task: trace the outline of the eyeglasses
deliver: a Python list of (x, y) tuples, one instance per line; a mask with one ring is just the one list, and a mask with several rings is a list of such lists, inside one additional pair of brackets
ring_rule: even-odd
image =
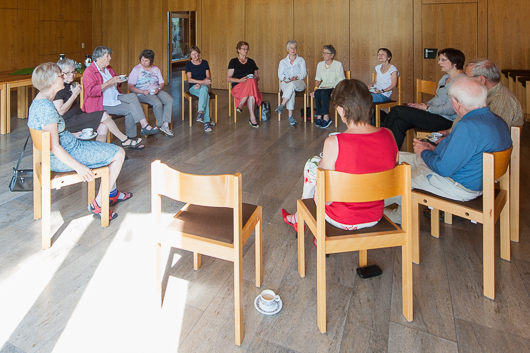
[(329, 52), (322, 52), (322, 55), (331, 55), (331, 53)]
[(63, 72), (62, 74), (63, 76), (74, 75), (76, 74), (76, 71), (72, 71), (70, 72)]

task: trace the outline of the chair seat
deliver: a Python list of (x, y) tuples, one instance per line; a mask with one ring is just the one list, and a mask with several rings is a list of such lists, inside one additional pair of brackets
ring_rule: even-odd
[[(413, 193), (418, 195), (422, 195), (439, 199), (439, 200), (463, 207), (469, 208), (477, 211), (482, 212), (483, 208), (483, 199), (482, 195), (472, 200), (468, 201), (459, 201), (452, 199), (447, 198), (437, 195), (433, 193), (418, 189), (413, 189)], [(495, 192), (495, 197), (499, 196), (500, 190), (496, 189)]]
[[(188, 99), (192, 99), (193, 101), (198, 100), (199, 100), (199, 97), (195, 96), (188, 92), (184, 92), (184, 96)], [(209, 95), (210, 99), (215, 99), (215, 94), (213, 92), (209, 92)]]
[[(205, 238), (230, 244), (233, 243), (234, 236), (233, 231), (234, 227), (233, 222), (233, 208), (200, 206), (196, 205), (189, 205), (187, 209), (180, 212), (174, 217), (175, 219), (170, 226), (172, 230)], [(250, 204), (242, 203), (242, 224), (245, 225), (256, 210), (258, 206)]]
[[(331, 237), (345, 235), (365, 234), (370, 233), (384, 232), (400, 230), (400, 228), (394, 225), (387, 217), (383, 216), (381, 220), (375, 226), (367, 228), (363, 228), (358, 230), (344, 230), (336, 227), (326, 222), (326, 226), (325, 233), (327, 237)], [(316, 219), (316, 204), (313, 199), (303, 199), (302, 201), (309, 211), (314, 219)]]

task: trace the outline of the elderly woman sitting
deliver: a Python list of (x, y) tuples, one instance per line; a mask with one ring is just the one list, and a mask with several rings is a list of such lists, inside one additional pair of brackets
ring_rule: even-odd
[(81, 92), (81, 86), (74, 82), (75, 72), (75, 61), (66, 58), (59, 61), (57, 64), (61, 70), (64, 83), (64, 88), (55, 95), (53, 102), (58, 112), (64, 118), (66, 125), (66, 130), (72, 132), (76, 135), (79, 135), (81, 130), (85, 128), (91, 128), (99, 134), (96, 138), (97, 141), (105, 142), (107, 131), (110, 130), (121, 142), (122, 147), (127, 148), (140, 149), (145, 147), (141, 143), (141, 138), (135, 139), (131, 139), (121, 132), (107, 112), (101, 110), (88, 113), (83, 112), (78, 103), (78, 97)]
[(137, 136), (136, 123), (141, 123), (141, 135), (154, 135), (159, 133), (158, 128), (149, 126), (137, 96), (134, 93), (122, 94), (117, 86), (126, 81), (125, 75), (117, 76), (115, 72), (110, 65), (112, 50), (103, 46), (99, 46), (94, 49), (92, 56), (93, 62), (83, 73), (84, 96), (85, 94), (83, 110), (88, 113), (101, 110), (105, 110), (110, 114), (125, 116), (126, 135), (132, 139)]
[(169, 130), (169, 124), (171, 123), (173, 103), (173, 99), (170, 94), (162, 90), (164, 86), (164, 80), (162, 76), (161, 71), (158, 67), (153, 65), (155, 55), (152, 50), (146, 49), (139, 55), (140, 64), (133, 68), (129, 76), (128, 88), (131, 93), (136, 93), (140, 102), (148, 104), (153, 107), (153, 111), (160, 131), (168, 137), (174, 137), (173, 131)]
[(330, 126), (332, 122), (329, 116), (329, 103), (332, 92), (339, 82), (345, 79), (343, 66), (341, 62), (334, 60), (336, 52), (335, 48), (331, 45), (324, 45), (322, 53), (324, 60), (318, 63), (315, 80), (315, 91), (309, 94), (315, 98), (317, 119), (315, 119), (315, 125), (322, 128), (326, 128)]
[(280, 61), (278, 71), (278, 77), (281, 82), (282, 98), (282, 103), (274, 110), (281, 115), (286, 105), (289, 113), (289, 123), (294, 126), (297, 122), (293, 116), (296, 91), (304, 91), (307, 87), (303, 80), (307, 77), (307, 72), (305, 60), (301, 57), (297, 55), (297, 42), (293, 40), (287, 41), (288, 56)]
[[(52, 171), (59, 172), (76, 171), (80, 177), (87, 181), (93, 180), (94, 175), (91, 169), (109, 165), (110, 201), (112, 205), (118, 202), (130, 199), (133, 195), (126, 192), (119, 192), (116, 187), (116, 181), (122, 167), (125, 156), (124, 150), (118, 146), (97, 141), (81, 141), (76, 139), (73, 134), (66, 130), (64, 120), (58, 113), (52, 101), (58, 92), (64, 88), (63, 76), (58, 66), (53, 63), (45, 63), (36, 67), (32, 75), (32, 83), (39, 91), (32, 103), (29, 110), (28, 126), (33, 129), (46, 131), (50, 132), (51, 142), (51, 153), (50, 163)], [(98, 194), (89, 207), (89, 211), (101, 218), (101, 187)], [(118, 217), (116, 213), (110, 211), (109, 220)]]
[(228, 66), (227, 81), (232, 83), (232, 94), (234, 97), (237, 107), (237, 112), (241, 113), (243, 106), (248, 105), (250, 116), (249, 122), (252, 127), (259, 128), (259, 125), (256, 118), (254, 110), (255, 106), (260, 106), (262, 102), (262, 96), (258, 87), (259, 76), (258, 72), (258, 68), (254, 60), (247, 57), (249, 46), (247, 42), (241, 41), (236, 44), (236, 49), (238, 53), (238, 57), (231, 59)]

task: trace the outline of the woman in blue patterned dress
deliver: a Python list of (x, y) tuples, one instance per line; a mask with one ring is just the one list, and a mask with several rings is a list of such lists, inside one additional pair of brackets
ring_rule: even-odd
[[(109, 199), (112, 205), (120, 201), (125, 201), (132, 197), (132, 193), (123, 193), (118, 191), (116, 187), (116, 180), (121, 170), (125, 156), (124, 150), (116, 145), (95, 141), (81, 141), (76, 139), (73, 134), (66, 130), (64, 120), (58, 113), (53, 103), (53, 99), (57, 93), (65, 87), (61, 71), (56, 64), (51, 62), (38, 65), (32, 75), (33, 86), (39, 90), (29, 109), (28, 126), (33, 129), (46, 131), (50, 132), (51, 142), (51, 155), (50, 162), (52, 171), (59, 172), (75, 171), (87, 182), (93, 180), (94, 175), (91, 169), (109, 165), (109, 180), (111, 192)], [(101, 218), (101, 187), (98, 194), (89, 207), (89, 211)], [(111, 211), (109, 216), (111, 220), (117, 217), (117, 214)]]

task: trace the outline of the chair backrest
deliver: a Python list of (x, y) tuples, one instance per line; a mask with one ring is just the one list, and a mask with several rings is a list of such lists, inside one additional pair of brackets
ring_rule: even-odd
[(36, 149), (41, 152), (48, 153), (50, 152), (51, 141), (50, 138), (50, 132), (47, 131), (37, 130), (30, 128), (30, 133), (32, 138), (33, 144)]
[(349, 80), (350, 78), (351, 80), (351, 71), (347, 70), (347, 72), (345, 69), (344, 75), (345, 73), (345, 78)]
[(417, 79), (416, 84), (416, 103), (421, 103), (422, 101), (422, 95), (423, 93), (435, 96), (438, 85), (436, 82)]
[(33, 144), (33, 168), (37, 178), (40, 171), (42, 174), (42, 178), (39, 178), (43, 184), (49, 182), (51, 176), (50, 163), (50, 159), (51, 141), (50, 132), (46, 131), (31, 129), (30, 127), (30, 133), (32, 138)]
[(173, 169), (157, 160), (152, 163), (152, 191), (176, 200), (196, 205), (215, 207), (227, 207), (234, 208), (241, 205), (241, 173), (233, 175), (229, 174), (219, 175), (197, 175), (184, 173)]
[[(397, 84), (396, 89), (398, 93), (398, 99), (397, 101), (401, 106), (402, 102), (402, 81), (401, 76), (398, 75), (398, 80)], [(378, 74), (374, 72), (373, 74), (372, 72), (372, 81), (376, 81), (377, 75)]]
[(484, 153), (484, 158), (490, 154), (494, 156), (494, 167), (493, 171), (494, 179), (497, 179), (504, 175), (508, 170), (510, 163), (513, 146), (505, 150), (497, 152), (488, 153)]

